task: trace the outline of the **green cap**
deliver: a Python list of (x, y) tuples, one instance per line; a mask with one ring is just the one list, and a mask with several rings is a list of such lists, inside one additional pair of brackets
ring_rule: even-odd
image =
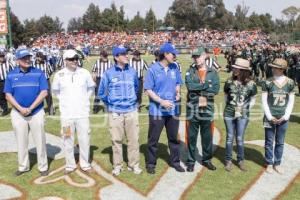
[(192, 56), (200, 56), (204, 53), (206, 53), (204, 48), (202, 47), (200, 47), (192, 51)]

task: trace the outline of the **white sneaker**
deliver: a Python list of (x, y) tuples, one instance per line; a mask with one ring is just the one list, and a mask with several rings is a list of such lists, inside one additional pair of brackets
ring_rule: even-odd
[(117, 166), (112, 170), (112, 174), (115, 176), (119, 176), (122, 171), (123, 171), (122, 166)]
[(266, 169), (266, 172), (270, 174), (273, 174), (274, 170), (273, 169), (273, 165), (268, 165)]
[(278, 165), (276, 165), (275, 167), (274, 165), (274, 170), (278, 173), (280, 174), (284, 174), (284, 170), (282, 166)]
[(128, 165), (128, 169), (127, 167), (128, 171), (135, 173), (133, 174), (137, 174), (137, 175), (142, 173), (142, 169), (137, 165), (133, 167), (129, 167)]

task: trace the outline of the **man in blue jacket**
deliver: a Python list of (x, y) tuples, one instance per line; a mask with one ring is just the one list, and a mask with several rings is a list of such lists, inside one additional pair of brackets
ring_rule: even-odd
[(142, 171), (139, 166), (139, 131), (138, 114), (137, 110), (138, 106), (137, 96), (138, 92), (138, 81), (137, 72), (132, 67), (128, 65), (129, 60), (128, 59), (127, 49), (122, 46), (114, 46), (112, 52), (115, 64), (105, 72), (101, 80), (99, 88), (98, 95), (107, 107), (109, 120), (109, 128), (112, 140), (113, 158), (113, 169), (112, 174), (117, 176), (121, 173), (123, 160), (122, 142), (125, 134), (127, 136), (128, 144), (128, 170), (136, 174), (140, 174)]

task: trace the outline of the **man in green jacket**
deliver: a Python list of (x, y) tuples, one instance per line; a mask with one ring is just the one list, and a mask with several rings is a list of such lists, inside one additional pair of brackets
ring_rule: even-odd
[(201, 47), (192, 53), (192, 57), (194, 60), (194, 64), (192, 64), (186, 73), (185, 83), (188, 91), (187, 102), (187, 115), (188, 131), (187, 144), (188, 148), (187, 171), (190, 172), (194, 171), (195, 160), (196, 146), (198, 133), (200, 128), (201, 139), (202, 143), (202, 165), (206, 167), (210, 170), (216, 170), (216, 168), (211, 162), (213, 147), (212, 139), (213, 129), (214, 107), (214, 97), (219, 91), (220, 86), (219, 77), (217, 71), (213, 68), (211, 68), (205, 64), (205, 60), (208, 56), (205, 52), (204, 48)]

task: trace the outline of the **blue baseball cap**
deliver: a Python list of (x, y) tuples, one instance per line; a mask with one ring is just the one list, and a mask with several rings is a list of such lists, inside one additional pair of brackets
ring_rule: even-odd
[(177, 55), (180, 53), (175, 49), (174, 45), (170, 44), (172, 43), (167, 42), (165, 43), (161, 46), (160, 45), (160, 50), (158, 51), (162, 54), (163, 53), (171, 53)]
[(17, 50), (15, 55), (16, 57), (16, 59), (21, 59), (27, 56), (32, 56), (32, 54), (26, 49), (21, 49)]
[(112, 49), (112, 53), (114, 57), (119, 56), (117, 55), (121, 54), (127, 53), (127, 48), (126, 48), (123, 46), (114, 46)]

